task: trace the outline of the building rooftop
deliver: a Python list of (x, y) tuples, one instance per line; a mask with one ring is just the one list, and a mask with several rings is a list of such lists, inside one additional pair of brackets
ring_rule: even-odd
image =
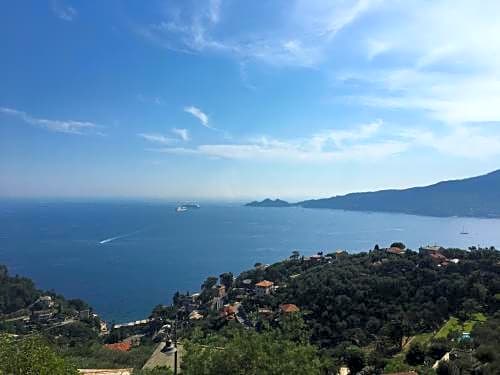
[(255, 284), (258, 287), (267, 288), (273, 286), (274, 284), (273, 282), (266, 280), (264, 280), (260, 282)]
[(400, 255), (405, 253), (405, 250), (397, 247), (391, 247), (387, 249), (386, 252), (393, 254), (395, 254)]
[(106, 344), (104, 345), (107, 349), (125, 352), (129, 351), (131, 349), (132, 345), (130, 341), (125, 341), (127, 342), (122, 342), (111, 344)]
[(283, 304), (281, 305), (280, 306), (280, 310), (284, 313), (291, 313), (298, 312), (300, 311), (299, 307), (294, 304)]

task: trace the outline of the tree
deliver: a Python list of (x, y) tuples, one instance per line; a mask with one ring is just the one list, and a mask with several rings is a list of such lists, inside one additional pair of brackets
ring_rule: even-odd
[(298, 260), (300, 256), (300, 255), (299, 251), (295, 250), (293, 252), (292, 250), (292, 255), (290, 257), (291, 260)]
[(350, 346), (345, 349), (344, 358), (345, 361), (350, 370), (351, 373), (355, 374), (359, 372), (365, 365), (365, 360), (363, 351), (359, 347), (355, 346)]
[(202, 345), (196, 342), (188, 342), (185, 347), (186, 351), (182, 365), (183, 374), (188, 375), (231, 375), (235, 374), (248, 375), (260, 374), (277, 375), (285, 374), (296, 375), (321, 373), (322, 365), (315, 347), (307, 344), (299, 344), (277, 337), (274, 332), (258, 333), (251, 331), (234, 331), (222, 347), (216, 344), (208, 345)]
[(404, 243), (400, 242), (395, 242), (391, 244), (391, 247), (395, 247), (400, 249), (403, 250), (407, 247), (406, 246)]
[(439, 375), (449, 375), (451, 374), (450, 371), (449, 363), (446, 361), (441, 361), (438, 366), (436, 370), (436, 374)]
[(234, 278), (232, 273), (231, 272), (227, 272), (220, 275), (220, 282), (226, 289), (227, 290), (232, 286)]
[(423, 364), (423, 363), (425, 359), (425, 351), (421, 344), (416, 343), (418, 344), (412, 344), (409, 349), (406, 355), (406, 360), (408, 364), (413, 365), (418, 365)]
[(17, 340), (5, 335), (0, 335), (0, 374), (11, 374), (42, 375), (74, 375), (78, 374), (77, 368), (58, 356), (45, 344), (39, 338), (33, 337)]
[(446, 339), (437, 339), (433, 341), (432, 341), (429, 346), (427, 350), (427, 354), (434, 359), (437, 360), (441, 359), (443, 355), (447, 352), (451, 350), (451, 346), (449, 343)]
[(218, 279), (216, 278), (218, 277), (210, 276), (203, 282), (203, 283), (201, 287), (202, 290), (210, 289), (217, 284)]
[(309, 342), (310, 336), (310, 331), (305, 323), (301, 313), (293, 313), (284, 315), (279, 322), (279, 329), (280, 327), (282, 337), (288, 340), (305, 344)]

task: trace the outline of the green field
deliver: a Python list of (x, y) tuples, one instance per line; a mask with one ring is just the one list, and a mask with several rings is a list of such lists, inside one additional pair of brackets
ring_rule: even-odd
[(486, 321), (486, 316), (481, 313), (475, 313), (471, 319), (467, 321), (462, 324), (457, 318), (451, 317), (441, 328), (434, 337), (437, 338), (446, 338), (450, 332), (454, 332), (454, 331), (462, 333), (463, 332), (471, 332), (475, 325), (482, 322)]

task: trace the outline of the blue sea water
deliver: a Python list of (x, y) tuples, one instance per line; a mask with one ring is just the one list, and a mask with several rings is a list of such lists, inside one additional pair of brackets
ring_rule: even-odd
[[(353, 252), (370, 250), (376, 244), (386, 246), (395, 241), (402, 241), (414, 249), (427, 244), (466, 248), (475, 245), (500, 247), (500, 219), (438, 218), (397, 214), (352, 212), (334, 210), (318, 210), (298, 208), (251, 208), (236, 204), (203, 204), (202, 209), (179, 213), (175, 213), (175, 204), (162, 202), (106, 202), (18, 201), (0, 201), (0, 263), (8, 265), (11, 273), (31, 277), (42, 289), (53, 289), (69, 298), (81, 298), (89, 302), (99, 314), (107, 320), (121, 322), (146, 317), (157, 303), (170, 303), (174, 291), (196, 291), (207, 276), (229, 271), (236, 273), (252, 267), (256, 262), (269, 263), (288, 257), (295, 248), (307, 256), (321, 250), (326, 252), (343, 249)], [(469, 235), (459, 234), (465, 228)]]

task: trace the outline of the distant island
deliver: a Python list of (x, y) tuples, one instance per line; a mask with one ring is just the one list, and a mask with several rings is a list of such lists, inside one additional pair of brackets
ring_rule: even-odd
[(265, 199), (262, 201), (254, 201), (246, 204), (246, 206), (253, 207), (289, 207), (290, 205), (291, 204), (283, 200), (277, 199), (274, 200), (270, 199)]
[(459, 180), (444, 181), (428, 186), (396, 190), (396, 189), (371, 192), (361, 192), (327, 198), (307, 200), (295, 203), (290, 203), (278, 199), (274, 200), (266, 199), (260, 202), (251, 202), (246, 206), (257, 207), (285, 207), (298, 206), (306, 208), (322, 208), (361, 211), (390, 212), (442, 217), (458, 216), (467, 217), (479, 217), (500, 218), (500, 169), (485, 175)]

